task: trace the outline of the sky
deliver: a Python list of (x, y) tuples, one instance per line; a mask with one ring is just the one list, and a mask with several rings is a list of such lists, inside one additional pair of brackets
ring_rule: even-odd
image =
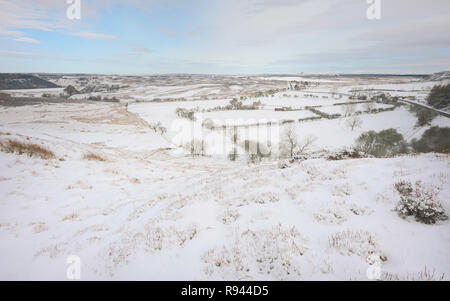
[[(194, 0), (0, 0), (0, 72), (96, 73), (100, 74), (166, 74), (170, 73), (233, 74), (365, 73), (422, 74), (450, 70), (450, 0)], [(67, 12), (71, 1), (80, 1), (80, 19), (68, 19)], [(379, 19), (368, 18), (367, 11), (372, 10), (379, 1)]]

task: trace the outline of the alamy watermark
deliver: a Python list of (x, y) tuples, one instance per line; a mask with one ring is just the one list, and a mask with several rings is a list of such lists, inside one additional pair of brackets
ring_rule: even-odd
[(80, 280), (81, 278), (81, 260), (79, 256), (75, 255), (71, 255), (67, 257), (66, 262), (68, 266), (66, 270), (66, 276), (68, 280)]
[(369, 20), (380, 20), (381, 18), (381, 0), (367, 0), (367, 3), (369, 6), (366, 12), (366, 15)]
[(176, 145), (182, 146), (192, 153), (198, 153), (212, 155), (228, 155), (234, 153), (275, 157), (279, 155), (281, 125), (278, 120), (260, 119), (228, 119), (222, 120), (203, 118), (203, 113), (195, 114), (195, 120), (181, 119), (177, 119), (173, 121), (170, 129), (174, 134), (171, 142)]
[(369, 266), (366, 271), (366, 275), (369, 280), (381, 280), (382, 278), (382, 261), (380, 257), (377, 255), (373, 254), (369, 256), (366, 260), (369, 265)]
[(66, 14), (68, 19), (71, 20), (77, 20), (81, 19), (81, 0), (67, 0), (67, 2), (66, 2), (69, 6), (67, 9)]

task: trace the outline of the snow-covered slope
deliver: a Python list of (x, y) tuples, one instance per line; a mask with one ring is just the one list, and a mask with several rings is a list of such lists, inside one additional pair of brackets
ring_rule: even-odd
[(439, 81), (450, 80), (450, 71), (445, 71), (441, 72), (435, 73), (431, 75), (426, 78), (427, 81)]
[[(213, 279), (284, 280), (340, 280), (347, 279), (366, 280), (367, 256), (372, 253), (387, 259), (382, 266), (382, 271), (401, 277), (419, 274), (425, 267), (436, 270), (437, 276), (449, 271), (450, 228), (448, 221), (431, 226), (400, 218), (393, 209), (399, 198), (392, 185), (400, 179), (419, 180), (441, 187), (439, 197), (446, 210), (450, 211), (448, 178), (449, 156), (426, 155), (383, 159), (362, 159), (342, 161), (309, 160), (286, 169), (279, 169), (275, 163), (252, 166), (221, 164), (212, 159), (166, 158), (170, 154), (158, 153), (147, 157), (141, 154), (105, 153), (107, 162), (85, 161), (80, 156), (88, 150), (76, 144), (58, 142), (57, 156), (66, 159), (49, 161), (10, 154), (0, 153), (0, 188), (2, 195), (0, 206), (0, 237), (2, 242), (0, 279), (51, 279), (64, 280), (66, 276), (66, 258), (70, 255), (80, 256), (82, 264), (82, 279), (209, 280)], [(57, 147), (49, 140), (29, 139), (53, 149)]]

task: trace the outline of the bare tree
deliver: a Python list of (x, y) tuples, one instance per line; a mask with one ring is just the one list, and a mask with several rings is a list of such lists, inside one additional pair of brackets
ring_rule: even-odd
[(365, 103), (364, 106), (364, 110), (367, 112), (372, 112), (375, 108), (375, 104), (372, 102), (367, 102), (369, 103)]
[(284, 144), (287, 149), (288, 154), (290, 157), (291, 159), (294, 155), (294, 153), (298, 145), (298, 138), (296, 134), (295, 130), (293, 126), (289, 126), (286, 130), (284, 134)]
[(355, 114), (356, 110), (356, 105), (354, 104), (348, 104), (342, 107), (344, 108), (342, 109), (343, 113), (343, 117), (348, 117), (354, 114)]
[(161, 135), (163, 135), (167, 133), (167, 128), (166, 128), (162, 126), (161, 125), (158, 129)]
[(237, 147), (238, 137), (237, 127), (235, 125), (233, 128), (233, 133), (231, 139), (232, 137), (233, 145), (233, 149), (232, 151), (228, 156), (231, 161), (235, 161), (238, 157)]
[(357, 115), (353, 115), (346, 121), (346, 125), (353, 131), (356, 127), (357, 128), (361, 127), (363, 122), (361, 118), (360, 119)]
[(162, 125), (162, 123), (160, 122), (155, 123), (149, 124), (150, 129), (151, 129), (156, 132), (158, 131), (158, 130)]
[(317, 139), (318, 138), (313, 135), (310, 135), (298, 143), (297, 152), (297, 153), (302, 154), (306, 153), (315, 142)]

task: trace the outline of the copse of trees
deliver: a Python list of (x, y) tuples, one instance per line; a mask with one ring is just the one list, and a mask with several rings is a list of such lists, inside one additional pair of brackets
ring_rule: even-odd
[(356, 150), (377, 157), (386, 157), (408, 153), (410, 149), (417, 153), (426, 153), (430, 152), (443, 153), (450, 153), (450, 127), (433, 127), (428, 129), (419, 140), (415, 139), (409, 145), (403, 138), (403, 136), (394, 129), (388, 129), (380, 132), (370, 131), (364, 133), (359, 136), (356, 141)]
[(427, 101), (429, 105), (437, 109), (443, 109), (449, 106), (450, 106), (450, 84), (446, 84), (448, 85), (437, 85), (432, 88), (427, 98)]
[(376, 157), (383, 157), (390, 156), (401, 153), (406, 153), (408, 148), (407, 144), (404, 140), (403, 136), (394, 129), (388, 129), (379, 132), (371, 131), (366, 132), (362, 134), (357, 138), (356, 143), (356, 149), (365, 153), (372, 155)]
[(425, 126), (430, 125), (434, 118), (438, 117), (438, 113), (430, 109), (416, 106), (412, 105), (410, 111), (415, 114), (417, 118), (416, 127), (421, 127)]
[(71, 85), (67, 86), (64, 90), (64, 91), (69, 97), (73, 95), (78, 94), (79, 92), (74, 86)]
[(411, 144), (415, 152), (432, 152), (449, 153), (450, 147), (450, 128), (448, 127), (443, 128), (437, 127), (432, 127), (426, 131), (423, 135), (420, 140), (414, 139)]

